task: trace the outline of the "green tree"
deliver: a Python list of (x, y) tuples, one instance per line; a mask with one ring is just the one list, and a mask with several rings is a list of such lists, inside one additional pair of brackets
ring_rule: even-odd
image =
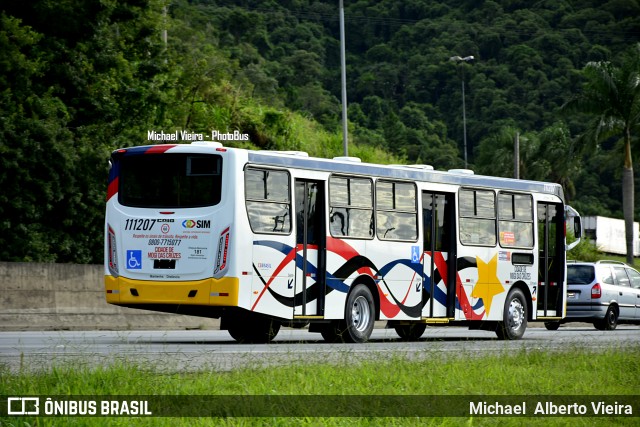
[(56, 2), (42, 1), (4, 3), (0, 18), (0, 180), (3, 190), (0, 201), (0, 259), (10, 261), (101, 262), (103, 249), (102, 238), (104, 223), (104, 189), (108, 168), (108, 152), (120, 145), (133, 145), (153, 118), (160, 88), (156, 79), (164, 63), (159, 57), (163, 48), (156, 26), (160, 23), (161, 4), (159, 0), (107, 2), (84, 0), (67, 0)]
[(549, 175), (550, 167), (549, 162), (540, 156), (540, 139), (536, 133), (528, 133), (524, 134), (512, 126), (505, 126), (497, 131), (482, 139), (478, 147), (476, 160), (477, 164), (476, 168), (479, 173), (488, 175), (508, 177), (514, 177), (514, 151), (516, 137), (518, 137), (520, 150), (519, 157), (519, 175), (520, 179), (543, 180)]
[(634, 181), (632, 154), (632, 140), (640, 129), (640, 44), (636, 44), (624, 57), (620, 66), (616, 66), (609, 62), (589, 62), (583, 70), (585, 81), (582, 92), (566, 103), (564, 108), (580, 111), (588, 114), (593, 117), (586, 132), (582, 135), (583, 141), (597, 144), (608, 139), (621, 137), (621, 147), (624, 154), (622, 173), (622, 191), (623, 213), (625, 221), (625, 233), (628, 263), (633, 264)]

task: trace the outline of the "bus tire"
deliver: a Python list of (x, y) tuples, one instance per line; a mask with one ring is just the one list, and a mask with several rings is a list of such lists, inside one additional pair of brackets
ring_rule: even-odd
[(553, 322), (544, 322), (544, 325), (547, 330), (553, 331), (558, 330), (560, 326), (560, 322), (556, 322), (552, 321)]
[(227, 330), (231, 337), (239, 343), (247, 343), (248, 333), (247, 328), (244, 324), (235, 323), (228, 326)]
[(344, 327), (344, 331), (342, 338), (344, 342), (362, 343), (369, 340), (375, 324), (375, 305), (373, 297), (368, 287), (363, 284), (358, 284), (349, 294), (345, 308)]
[(504, 340), (514, 340), (522, 338), (527, 327), (527, 319), (528, 315), (526, 298), (521, 290), (517, 288), (513, 288), (507, 295), (503, 312), (503, 321), (497, 324), (496, 333), (499, 339)]
[(342, 336), (345, 331), (341, 326), (342, 322), (336, 321), (332, 321), (322, 328), (320, 332), (324, 340), (328, 343), (336, 343), (344, 341)]
[(427, 324), (423, 323), (413, 323), (406, 325), (396, 325), (394, 328), (396, 332), (403, 341), (415, 341), (419, 339), (422, 335), (426, 329)]
[(280, 321), (274, 320), (269, 320), (262, 325), (254, 342), (259, 343), (268, 343), (272, 341), (277, 335), (280, 329), (281, 325)]
[(310, 321), (306, 320), (301, 321), (299, 320), (293, 320), (287, 325), (290, 327), (294, 329), (302, 329), (307, 327), (310, 323)]
[(279, 331), (281, 325), (278, 321), (270, 319), (259, 319), (262, 321), (257, 321), (249, 322), (237, 320), (234, 322), (230, 322), (228, 329), (229, 334), (239, 343), (251, 343), (260, 344), (271, 342), (275, 337)]

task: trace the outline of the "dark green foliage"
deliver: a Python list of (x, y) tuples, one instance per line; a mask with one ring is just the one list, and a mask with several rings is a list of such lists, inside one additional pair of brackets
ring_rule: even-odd
[[(314, 153), (329, 153), (340, 140), (341, 108), (338, 8), (335, 0), (170, 0), (38, 0), (4, 3), (0, 12), (0, 179), (0, 260), (14, 261), (101, 262), (104, 200), (108, 153), (117, 147), (146, 144), (146, 130), (241, 131), (251, 135), (250, 147), (309, 150)], [(469, 166), (480, 172), (511, 177), (513, 173), (513, 137), (517, 129), (521, 135), (521, 177), (561, 182), (569, 199), (584, 213), (621, 216), (620, 150), (615, 139), (578, 151), (575, 138), (588, 130), (588, 114), (562, 112), (560, 107), (583, 87), (583, 67), (590, 61), (610, 61), (615, 67), (640, 33), (640, 7), (636, 1), (472, 1), (382, 0), (345, 0), (349, 135), (363, 153), (381, 148), (411, 162), (430, 164), (439, 169), (463, 167), (462, 80), (465, 85)], [(295, 136), (292, 110), (319, 124), (317, 131), (335, 135), (328, 148)], [(449, 57), (475, 55), (473, 63), (456, 65)]]
[(104, 196), (108, 153), (117, 145), (132, 145), (127, 140), (135, 129), (146, 128), (154, 96), (153, 79), (161, 71), (154, 62), (161, 50), (149, 37), (156, 32), (146, 2), (132, 0), (127, 2), (64, 1), (14, 2), (1, 14), (0, 51), (0, 163), (0, 185), (3, 189), (0, 199), (0, 260), (16, 261), (100, 262), (102, 248)]

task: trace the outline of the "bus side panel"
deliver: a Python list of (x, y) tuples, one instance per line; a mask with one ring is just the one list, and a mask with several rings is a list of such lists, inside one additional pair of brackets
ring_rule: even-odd
[[(523, 249), (477, 247), (459, 245), (457, 263), (458, 277), (456, 289), (456, 320), (479, 320), (502, 321), (505, 301), (510, 289), (515, 285), (526, 288), (525, 296), (532, 297), (534, 310), (537, 274), (537, 262), (532, 249)], [(514, 260), (514, 254), (524, 257), (532, 262), (520, 263)]]
[(349, 239), (341, 239), (327, 236), (327, 265), (326, 269), (327, 275), (327, 290), (325, 298), (325, 308), (324, 317), (327, 319), (340, 319), (344, 318), (346, 299), (348, 293), (355, 280), (362, 275), (373, 278), (375, 273), (366, 257), (362, 256), (367, 251), (367, 240)]
[[(421, 314), (422, 277), (421, 270), (420, 249), (417, 244), (401, 242), (382, 242), (375, 240), (341, 239), (329, 237), (327, 261), (327, 286), (328, 290), (326, 298), (325, 319), (340, 319), (344, 317), (346, 295), (357, 280), (364, 278), (368, 278), (375, 283), (377, 298), (380, 303), (380, 319), (396, 319), (400, 320), (419, 319)], [(412, 260), (413, 251), (419, 256)]]
[(258, 235), (253, 235), (252, 249), (244, 255), (250, 262), (251, 286), (250, 303), (249, 310), (282, 318), (291, 319), (296, 301), (294, 294), (294, 278), (297, 254), (295, 243), (292, 236)]
[(415, 320), (420, 319), (422, 311), (422, 292), (423, 280), (422, 273), (423, 269), (421, 257), (422, 249), (418, 242), (405, 242), (383, 241), (375, 240), (368, 244), (368, 256), (375, 268), (376, 279), (380, 302), (380, 319), (407, 320), (411, 319)]

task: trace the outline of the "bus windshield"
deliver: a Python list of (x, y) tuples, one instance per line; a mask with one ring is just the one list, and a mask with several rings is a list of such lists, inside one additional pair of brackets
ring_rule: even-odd
[(197, 154), (166, 154), (129, 155), (119, 159), (119, 203), (125, 206), (145, 208), (192, 208), (217, 205), (221, 200), (222, 176), (222, 159), (219, 155)]

